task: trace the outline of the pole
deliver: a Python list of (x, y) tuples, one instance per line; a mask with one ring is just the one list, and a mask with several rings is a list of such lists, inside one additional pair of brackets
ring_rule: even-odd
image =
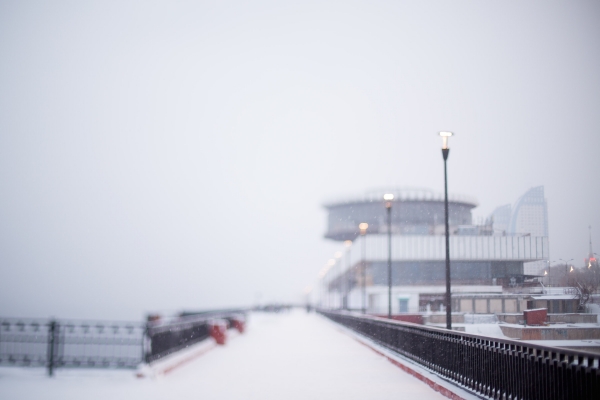
[(346, 261), (346, 266), (347, 272), (345, 278), (345, 286), (344, 309), (348, 311), (348, 297), (349, 293), (351, 290), (350, 286), (351, 264), (351, 247), (348, 247), (346, 258), (347, 262)]
[(449, 149), (447, 148), (442, 149), (444, 164), (444, 172), (445, 194), (445, 200), (444, 204), (445, 208), (445, 235), (446, 257), (445, 273), (446, 283), (446, 294), (445, 298), (446, 314), (446, 328), (450, 330), (452, 329), (451, 318), (451, 286), (450, 263), (449, 238), (449, 223), (448, 200), (447, 168), (447, 160), (449, 153)]
[(363, 238), (362, 243), (362, 313), (366, 315), (366, 235), (362, 234)]
[(48, 374), (50, 377), (53, 376), (53, 372), (55, 361), (56, 335), (56, 321), (52, 320), (49, 325), (48, 338)]
[(339, 274), (338, 279), (339, 299), (340, 297), (339, 304), (339, 310), (343, 310), (343, 261), (341, 256), (339, 259)]
[(392, 280), (392, 275), (391, 252), (391, 201), (386, 204), (387, 212), (388, 237), (388, 318), (391, 319), (392, 317), (392, 304), (391, 300)]

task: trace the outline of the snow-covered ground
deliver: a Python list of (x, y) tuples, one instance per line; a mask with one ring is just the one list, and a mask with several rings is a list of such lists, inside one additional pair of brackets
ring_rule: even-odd
[(445, 398), (425, 384), (393, 365), (385, 358), (336, 329), (331, 323), (318, 315), (296, 311), (286, 314), (251, 314), (247, 332), (232, 339), (224, 346), (219, 346), (165, 375), (157, 378), (136, 378), (133, 371), (105, 370), (58, 370), (55, 378), (47, 378), (43, 369), (0, 368), (0, 399), (33, 399), (42, 398), (67, 400), (74, 399), (98, 400), (177, 399), (363, 399), (440, 399)]
[(489, 324), (471, 324), (473, 325), (465, 324), (463, 325), (466, 333), (481, 335), (498, 338), (506, 338), (501, 329), (499, 323), (491, 323)]

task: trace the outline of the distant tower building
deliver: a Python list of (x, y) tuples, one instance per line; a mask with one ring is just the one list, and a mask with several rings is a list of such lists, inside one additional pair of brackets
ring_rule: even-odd
[(547, 204), (544, 195), (544, 186), (539, 186), (530, 189), (517, 200), (513, 209), (510, 222), (508, 229), (508, 233), (519, 235), (548, 236), (547, 209)]
[(495, 209), (492, 214), (493, 228), (493, 234), (502, 236), (507, 234), (507, 233), (511, 218), (511, 204), (506, 204), (508, 205), (501, 206)]
[[(525, 236), (544, 237), (548, 237), (548, 230), (547, 203), (544, 194), (544, 186), (538, 186), (530, 189), (517, 200), (514, 206), (506, 205), (496, 208), (492, 214), (494, 235)], [(541, 260), (539, 261), (524, 263), (524, 273), (527, 275), (542, 275), (544, 269), (547, 265), (547, 260)]]

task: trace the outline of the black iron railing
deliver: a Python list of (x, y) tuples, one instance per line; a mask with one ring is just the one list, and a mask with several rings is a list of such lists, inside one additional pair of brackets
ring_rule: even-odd
[(226, 320), (229, 327), (233, 325), (233, 320), (242, 316), (245, 317), (245, 310), (220, 310), (218, 311), (210, 311), (198, 313), (183, 313), (182, 316), (172, 319), (149, 322), (147, 326), (144, 344), (144, 361), (148, 363), (190, 346), (203, 340), (210, 336), (210, 329), (211, 321), (218, 319)]
[(600, 399), (600, 355), (596, 354), (529, 344), (514, 340), (488, 337), (407, 323), (356, 314), (321, 310), (321, 314), (332, 320), (417, 363), (438, 375), (470, 390), (485, 398), (500, 399)]

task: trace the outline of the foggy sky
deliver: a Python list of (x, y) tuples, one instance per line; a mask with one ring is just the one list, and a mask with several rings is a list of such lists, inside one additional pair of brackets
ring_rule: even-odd
[(599, 165), (600, 131), (600, 4), (596, 1), (461, 2), (337, 1), (170, 2), (64, 1), (40, 2), (0, 1), (0, 316), (104, 318), (141, 318), (145, 312), (251, 305), (257, 301), (296, 301), (340, 245), (323, 239), (326, 223), (323, 201), (380, 187), (421, 187), (443, 191), (443, 168), (438, 131), (450, 129), (449, 192), (474, 196), (480, 203), (473, 216), (485, 217), (497, 206), (513, 202), (531, 186), (544, 185), (548, 204), (551, 260), (574, 258), (581, 265), (588, 251), (588, 225), (592, 225), (595, 252), (600, 253)]

